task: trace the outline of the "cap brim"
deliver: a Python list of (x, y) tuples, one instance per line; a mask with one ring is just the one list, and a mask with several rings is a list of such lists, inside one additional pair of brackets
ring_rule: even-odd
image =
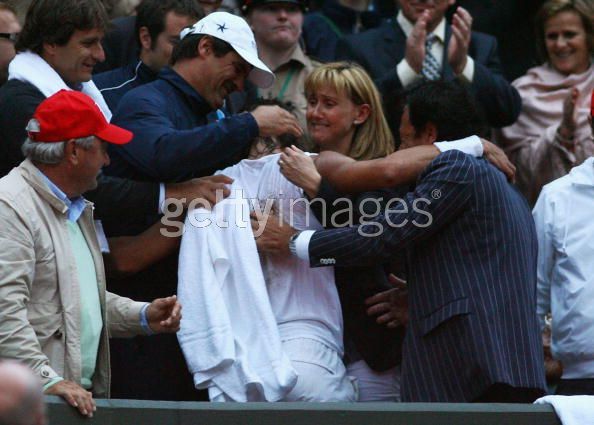
[(127, 130), (112, 124), (107, 124), (107, 126), (100, 131), (95, 134), (95, 136), (106, 142), (119, 145), (125, 144), (131, 141), (133, 137), (133, 133)]
[(246, 50), (233, 46), (234, 50), (246, 61), (253, 66), (253, 68), (248, 76), (248, 80), (255, 84), (258, 88), (268, 88), (274, 83), (275, 77), (274, 73), (256, 56)]

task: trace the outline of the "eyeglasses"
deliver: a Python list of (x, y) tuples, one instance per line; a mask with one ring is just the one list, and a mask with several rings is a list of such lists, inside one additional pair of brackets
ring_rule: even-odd
[(6, 39), (14, 43), (17, 41), (19, 34), (20, 33), (0, 33), (0, 39)]

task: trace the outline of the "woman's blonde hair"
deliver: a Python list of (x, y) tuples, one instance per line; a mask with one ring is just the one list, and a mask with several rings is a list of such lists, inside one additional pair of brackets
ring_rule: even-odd
[(357, 160), (366, 160), (386, 156), (394, 151), (394, 141), (389, 127), (383, 112), (380, 94), (368, 74), (358, 65), (346, 62), (335, 62), (322, 65), (313, 71), (307, 78), (305, 82), (306, 98), (322, 88), (332, 88), (339, 94), (344, 95), (357, 105), (368, 104), (370, 108), (370, 114), (366, 121), (357, 127), (348, 155)]
[(549, 60), (545, 39), (545, 25), (548, 20), (554, 16), (562, 12), (571, 11), (577, 13), (580, 18), (586, 34), (587, 44), (590, 55), (594, 55), (594, 2), (591, 0), (548, 0), (541, 7), (536, 17), (536, 31), (537, 49), (542, 59)]

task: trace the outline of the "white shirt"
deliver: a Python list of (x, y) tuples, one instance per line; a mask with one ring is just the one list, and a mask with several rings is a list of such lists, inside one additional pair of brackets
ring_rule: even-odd
[[(307, 338), (314, 339), (328, 346), (343, 356), (343, 323), (340, 302), (335, 284), (333, 267), (310, 268), (309, 263), (292, 256), (281, 258), (262, 255), (261, 261), (271, 306), (278, 325), (281, 339)], [(285, 179), (280, 172), (277, 163), (280, 155), (276, 154), (256, 160), (245, 160), (220, 172), (234, 179), (245, 191), (248, 198), (263, 212), (272, 206), (281, 216), (283, 220), (297, 230), (311, 229), (318, 230), (324, 229), (304, 201), (302, 190)]]
[[(436, 40), (431, 47), (431, 52), (443, 70), (443, 60), (445, 47), (446, 21), (444, 17), (431, 34), (435, 35)], [(403, 86), (407, 87), (421, 78), (421, 74), (416, 72), (408, 63), (404, 57), (397, 66), (397, 74)], [(407, 37), (409, 37), (415, 25), (403, 15), (402, 11), (398, 11), (397, 22)], [(461, 75), (470, 83), (473, 81), (474, 71), (474, 60), (469, 56), (467, 56), (467, 61)]]
[(590, 157), (581, 165), (572, 169), (569, 174), (545, 186), (542, 191), (533, 211), (539, 243), (537, 301), (537, 312), (542, 328), (544, 325), (544, 317), (548, 312), (552, 312), (552, 351), (555, 358), (561, 360), (564, 366), (563, 379), (594, 378), (594, 158)]

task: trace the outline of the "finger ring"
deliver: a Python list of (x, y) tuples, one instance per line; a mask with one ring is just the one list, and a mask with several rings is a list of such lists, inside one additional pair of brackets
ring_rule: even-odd
[(283, 160), (279, 160), (278, 163), (278, 164), (281, 168), (284, 164), (284, 161)]

